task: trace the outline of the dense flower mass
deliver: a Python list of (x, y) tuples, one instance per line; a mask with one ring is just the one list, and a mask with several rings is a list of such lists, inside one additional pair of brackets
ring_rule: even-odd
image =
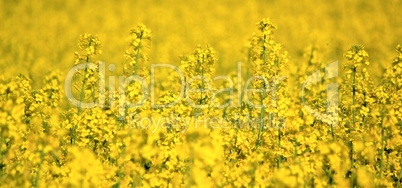
[[(188, 12), (186, 3), (173, 14), (157, 7), (145, 9), (120, 2), (122, 15), (129, 14), (129, 18), (102, 17), (99, 22), (87, 23), (80, 36), (75, 30), (64, 38), (59, 38), (57, 44), (77, 44), (66, 52), (70, 61), (62, 61), (69, 65), (54, 65), (60, 70), (53, 70), (40, 76), (33, 67), (50, 65), (52, 61), (63, 59), (65, 54), (40, 58), (32, 50), (28, 40), (42, 41), (35, 37), (13, 40), (10, 33), (0, 30), (0, 37), (11, 37), (0, 42), (0, 66), (6, 68), (11, 61), (26, 60), (27, 74), (20, 74), (15, 70), (0, 77), (0, 187), (402, 187), (402, 45), (390, 42), (401, 29), (397, 28), (376, 45), (369, 42), (356, 46), (353, 37), (337, 35), (322, 31), (311, 31), (317, 41), (307, 39), (292, 40), (294, 36), (309, 37), (293, 31), (307, 29), (294, 18), (296, 25), (287, 26), (291, 22), (279, 16), (283, 8), (275, 7), (280, 11), (259, 21), (253, 16), (265, 11), (256, 7), (269, 4), (249, 2), (211, 2), (207, 4), (193, 2), (200, 10)], [(367, 11), (389, 10), (389, 15), (399, 11), (380, 3), (353, 1), (348, 6), (360, 7), (356, 17), (346, 10), (330, 9), (328, 5), (319, 3), (313, 6), (329, 11), (330, 15), (319, 9), (311, 14), (328, 18), (328, 23), (339, 23), (334, 18), (349, 16), (357, 25), (359, 16), (368, 16)], [(38, 13), (43, 4), (0, 2), (0, 6), (41, 15), (37, 19), (47, 19), (52, 13), (60, 22), (47, 21), (49, 28), (67, 21), (73, 29), (75, 25), (56, 12)], [(97, 17), (98, 11), (84, 11), (90, 4), (72, 1), (63, 13)], [(208, 9), (218, 16), (237, 14), (235, 22), (245, 23), (240, 28), (217, 22), (206, 14)], [(26, 18), (0, 12), (0, 20), (26, 22)], [(325, 36), (335, 37), (339, 44), (335, 50), (329, 49), (334, 44), (322, 44)], [(139, 21), (150, 24), (139, 24), (125, 30), (119, 29), (111, 34), (112, 28)], [(154, 23), (134, 14), (142, 15), (142, 11), (163, 21)], [(197, 25), (210, 20), (215, 26), (202, 28)], [(396, 48), (396, 52), (388, 52), (381, 41)], [(190, 50), (183, 41), (193, 44), (193, 40), (207, 45), (192, 45)], [(43, 45), (43, 54), (47, 54), (52, 41)], [(392, 20), (380, 20), (384, 27), (392, 25)], [(181, 26), (187, 24), (199, 30), (184, 30)], [(280, 5), (303, 6), (284, 0)], [(157, 63), (153, 60), (175, 60), (171, 63)], [(65, 4), (55, 3), (53, 9), (61, 9)], [(238, 63), (229, 61), (236, 57), (243, 60)], [(346, 7), (342, 2), (334, 1), (340, 7)], [(108, 62), (118, 58), (121, 63)], [(281, 30), (281, 26), (286, 27), (294, 30)], [(53, 28), (54, 35), (61, 31)], [(231, 42), (219, 43), (226, 38)], [(304, 14), (294, 11), (297, 17)], [(395, 14), (396, 22), (402, 19)], [(17, 49), (15, 43), (23, 43)], [(92, 25), (105, 24), (98, 28)], [(244, 17), (243, 10), (250, 16)], [(156, 5), (164, 2), (151, 2)], [(109, 4), (112, 10), (115, 4)]]

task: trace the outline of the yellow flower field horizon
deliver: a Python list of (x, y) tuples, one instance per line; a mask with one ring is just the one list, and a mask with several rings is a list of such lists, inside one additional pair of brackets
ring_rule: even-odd
[(0, 119), (0, 187), (402, 187), (402, 18), (400, 14), (402, 2), (398, 0), (383, 1), (337, 0), (331, 2), (306, 0), (296, 1), (227, 1), (157, 1), (54, 1), (22, 0), (18, 1), (0, 1)]

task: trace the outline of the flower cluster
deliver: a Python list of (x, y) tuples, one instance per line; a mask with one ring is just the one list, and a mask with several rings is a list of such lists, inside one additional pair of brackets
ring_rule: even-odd
[(143, 24), (139, 24), (136, 28), (131, 30), (130, 35), (130, 42), (129, 44), (130, 48), (126, 50), (125, 54), (124, 55), (128, 63), (124, 65), (124, 72), (129, 75), (138, 73), (137, 72), (137, 68), (138, 70), (140, 65), (139, 64), (142, 60), (144, 64), (149, 61), (149, 57), (145, 52), (145, 48), (150, 48), (151, 44), (151, 31)]
[[(368, 54), (362, 46), (353, 46), (346, 52), (343, 72), (338, 78), (331, 77), (321, 46), (313, 45), (306, 48), (302, 65), (287, 69), (292, 60), (279, 42), (274, 39), (275, 26), (266, 18), (257, 23), (256, 31), (249, 42), (249, 63), (246, 68), (253, 72), (251, 79), (245, 80), (240, 71), (237, 75), (230, 73), (226, 78), (233, 79), (234, 83), (213, 78), (216, 67), (221, 67), (219, 52), (210, 46), (197, 46), (192, 53), (182, 56), (180, 60), (184, 86), (174, 69), (155, 75), (155, 105), (147, 99), (141, 107), (131, 106), (148, 93), (142, 93), (142, 85), (138, 82), (129, 82), (131, 77), (151, 81), (148, 64), (151, 41), (151, 31), (141, 23), (131, 32), (129, 46), (125, 54), (123, 81), (129, 80), (116, 88), (114, 76), (108, 78), (109, 88), (103, 93), (109, 105), (95, 105), (91, 108), (82, 108), (80, 104), (99, 100), (97, 82), (105, 81), (107, 77), (90, 68), (90, 64), (98, 65), (101, 44), (98, 36), (87, 34), (81, 36), (75, 58), (75, 67), (83, 65), (73, 79), (73, 91), (79, 103), (77, 109), (66, 103), (62, 96), (62, 74), (58, 71), (53, 71), (46, 75), (42, 85), (36, 86), (32, 78), (22, 75), (9, 79), (0, 77), (0, 187), (225, 187), (400, 187), (402, 180), (402, 116), (401, 105), (402, 45), (397, 46), (397, 56), (378, 84), (372, 81)], [(334, 101), (325, 100), (331, 98), (328, 85), (336, 80), (339, 85), (339, 104), (331, 109), (326, 108)], [(241, 85), (250, 82), (249, 93), (243, 93), (240, 88), (219, 92), (234, 85)], [(233, 100), (228, 94), (238, 94), (239, 101), (232, 105), (220, 106), (216, 104)], [(329, 117), (320, 119), (310, 112), (312, 108), (318, 113), (327, 113)], [(303, 96), (300, 96), (299, 86), (303, 85)], [(184, 93), (177, 91), (183, 86)], [(285, 77), (289, 73), (292, 77)]]

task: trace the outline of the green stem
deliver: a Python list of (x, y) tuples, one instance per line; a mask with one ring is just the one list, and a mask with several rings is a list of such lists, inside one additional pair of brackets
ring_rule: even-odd
[(141, 46), (143, 34), (142, 31), (139, 37), (140, 42), (139, 42), (137, 51), (136, 52), (136, 60), (135, 58), (136, 63), (134, 65), (134, 74), (136, 74), (137, 66), (140, 53)]
[(259, 146), (262, 145), (261, 136), (262, 138), (262, 133), (264, 125), (264, 117), (265, 109), (263, 103), (264, 96), (263, 98), (262, 96), (261, 103), (262, 107), (261, 105), (260, 116), (260, 125), (259, 127), (257, 137), (256, 148), (257, 150)]
[[(89, 57), (87, 54), (86, 59), (86, 66), (84, 70), (83, 81), (80, 93), (80, 97), (77, 113), (78, 117), (81, 114), (82, 110), (82, 103), (84, 99), (85, 95), (85, 88), (87, 79), (86, 78), (88, 67)], [(72, 129), (72, 133), (71, 144), (75, 144), (76, 137), (76, 133), (77, 125), (74, 125)], [(91, 44), (92, 43), (88, 44), (91, 45)]]
[(267, 61), (266, 54), (266, 49), (265, 44), (267, 36), (264, 34), (263, 39), (263, 47), (262, 45), (263, 49), (263, 55), (264, 65), (265, 65)]
[(205, 62), (204, 61), (204, 57), (203, 55), (201, 66), (200, 64), (201, 70), (201, 77), (202, 75), (201, 79), (202, 83), (201, 87), (202, 87), (200, 98), (201, 96), (200, 100), (200, 104), (201, 106), (203, 102), (203, 98), (204, 84), (204, 77), (203, 79), (204, 75), (204, 71), (203, 66)]
[(87, 79), (86, 78), (88, 68), (89, 56), (87, 56), (86, 59), (86, 66), (84, 70), (83, 82), (80, 93), (80, 98), (78, 108), (78, 114), (79, 116), (82, 110), (82, 103), (84, 99), (85, 95), (85, 88)]
[(383, 169), (383, 159), (384, 161), (383, 157), (385, 148), (385, 144), (384, 131), (385, 131), (384, 128), (382, 121), (381, 124), (381, 143), (380, 158), (380, 178), (382, 177)]
[(354, 65), (353, 70), (353, 75), (352, 90), (352, 116), (353, 120), (352, 118), (354, 129), (355, 127), (355, 121), (356, 123), (355, 118), (356, 120), (355, 114), (356, 116), (355, 112), (356, 94), (356, 68)]
[[(261, 146), (262, 144), (261, 139), (261, 135), (263, 130), (264, 124), (264, 115), (265, 113), (264, 102), (263, 102), (266, 96), (265, 95), (265, 88), (266, 86), (264, 81), (264, 93), (262, 94), (260, 104), (261, 104), (260, 117), (260, 125), (258, 131), (256, 146), (256, 150), (260, 144)], [(267, 61), (266, 58), (266, 49), (265, 44), (266, 40), (266, 36), (265, 34), (263, 35), (262, 48), (263, 49), (262, 52), (264, 65), (265, 65)]]
[(298, 148), (298, 144), (297, 137), (295, 137), (294, 150), (294, 161), (296, 161), (298, 153), (297, 146)]
[[(352, 73), (353, 80), (352, 81), (352, 117), (353, 129), (357, 128), (356, 127), (356, 109), (355, 111), (356, 105), (355, 107), (356, 101), (356, 66), (353, 66)], [(351, 186), (353, 186), (354, 180), (354, 175), (355, 175), (352, 170), (354, 166), (354, 161), (353, 157), (354, 155), (353, 142), (351, 141), (349, 142), (350, 152), (350, 158), (351, 164), (350, 169), (352, 174), (350, 180)]]
[[(281, 148), (281, 130), (278, 126), (278, 145), (279, 153), (282, 153), (280, 152)], [(278, 155), (278, 162), (277, 167), (279, 170), (281, 163), (281, 155)]]
[[(142, 31), (139, 37), (140, 43), (139, 41), (138, 47), (136, 53), (135, 63), (133, 68), (134, 76), (137, 72), (138, 66), (137, 66), (140, 54), (141, 45), (142, 41), (143, 34)], [(125, 114), (124, 114), (126, 117), (128, 109), (127, 105), (127, 101), (125, 101), (124, 104), (125, 110)], [(122, 124), (124, 125), (122, 127), (124, 128), (126, 124), (127, 123), (125, 117)]]

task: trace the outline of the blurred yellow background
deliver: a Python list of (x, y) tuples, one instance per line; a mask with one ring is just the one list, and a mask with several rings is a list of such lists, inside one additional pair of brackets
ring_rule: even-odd
[[(54, 69), (59, 69), (65, 74), (73, 65), (73, 60), (80, 34), (85, 33), (98, 34), (103, 46), (102, 61), (119, 65), (124, 61), (123, 54), (128, 45), (129, 31), (139, 23), (143, 23), (153, 32), (152, 47), (150, 54), (150, 63), (161, 63), (180, 64), (179, 56), (190, 52), (199, 44), (209, 44), (216, 49), (218, 61), (216, 68), (218, 74), (225, 74), (234, 69), (237, 61), (244, 61), (247, 56), (244, 49), (246, 43), (256, 29), (255, 24), (258, 20), (267, 17), (278, 27), (275, 37), (290, 54), (290, 65), (296, 65), (306, 62), (303, 53), (306, 47), (313, 45), (319, 49), (323, 62), (331, 62), (335, 60), (346, 61), (342, 56), (352, 44), (362, 44), (370, 55), (371, 65), (369, 71), (375, 78), (379, 77), (395, 55), (395, 46), (402, 41), (402, 17), (400, 13), (402, 1), (398, 0), (382, 1), (377, 0), (369, 1), (364, 0), (346, 1), (316, 1), (308, 0), (292, 1), (288, 0), (280, 1), (228, 1), (158, 1), (81, 1), (77, 0), (63, 1), (36, 0), (26, 1), (9, 1), (1, 0), (0, 5), (0, 67), (3, 76), (8, 77), (22, 73), (30, 76), (36, 86), (47, 72)], [(118, 66), (118, 70), (122, 71), (122, 66)]]

